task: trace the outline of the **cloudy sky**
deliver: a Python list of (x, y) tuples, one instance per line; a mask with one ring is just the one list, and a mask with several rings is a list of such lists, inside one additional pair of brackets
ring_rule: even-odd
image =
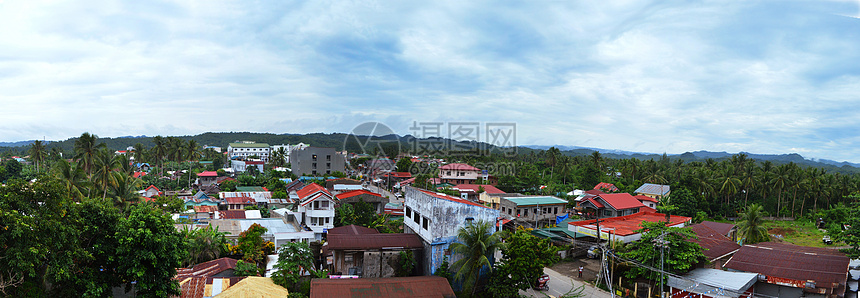
[(700, 150), (764, 153), (799, 153), (803, 156), (860, 162), (860, 1), (432, 1), (188, 1), (178, 2), (104, 1), (52, 2), (0, 0), (0, 141), (63, 140), (88, 131), (101, 136), (196, 134), (209, 131), (246, 131), (279, 133), (348, 132), (363, 122), (378, 121), (405, 135), (415, 122), (516, 122), (516, 144), (565, 145), (670, 153)]

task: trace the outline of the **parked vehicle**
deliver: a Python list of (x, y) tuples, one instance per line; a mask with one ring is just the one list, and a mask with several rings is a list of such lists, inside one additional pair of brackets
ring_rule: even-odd
[(830, 236), (826, 235), (822, 238), (823, 243), (830, 245), (828, 244), (833, 244), (832, 240), (831, 240)]
[(548, 284), (549, 278), (550, 280), (549, 275), (545, 274), (538, 278), (538, 279), (534, 287), (535, 290), (548, 290), (549, 288)]
[(595, 259), (600, 258), (601, 254), (600, 247), (598, 246), (591, 246), (587, 251), (587, 257), (591, 259)]

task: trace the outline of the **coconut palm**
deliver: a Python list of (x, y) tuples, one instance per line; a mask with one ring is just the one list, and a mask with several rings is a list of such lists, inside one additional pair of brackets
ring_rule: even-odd
[(54, 170), (55, 176), (61, 180), (72, 199), (79, 200), (83, 197), (83, 191), (86, 187), (87, 183), (86, 176), (82, 168), (79, 167), (70, 163), (66, 159), (61, 159), (56, 163), (54, 165)]
[(113, 171), (109, 174), (111, 175), (110, 184), (111, 194), (116, 206), (123, 210), (130, 203), (139, 201), (141, 195), (136, 191), (140, 188), (142, 181), (124, 172)]
[[(741, 186), (741, 181), (734, 176), (734, 167), (729, 163), (724, 169), (722, 177), (720, 178), (721, 184), (720, 190), (725, 196), (725, 207), (731, 206), (730, 197), (731, 196), (737, 193)], [(728, 211), (728, 207), (726, 210)]]
[(104, 143), (95, 144), (99, 136), (85, 132), (76, 140), (74, 145), (75, 157), (88, 175), (92, 174), (94, 166), (94, 160), (100, 149), (105, 147)]
[(198, 160), (202, 157), (202, 153), (201, 152), (200, 147), (196, 141), (194, 140), (189, 140), (186, 146), (185, 147), (185, 155), (190, 161), (194, 160)]
[(226, 232), (220, 232), (218, 226), (205, 226), (204, 228), (196, 229), (188, 229), (183, 231), (186, 241), (189, 245), (187, 258), (184, 265), (189, 266), (216, 259), (228, 254), (229, 250), (227, 246)]
[(501, 241), (501, 232), (492, 233), (493, 227), (491, 222), (480, 221), (476, 223), (468, 224), (459, 230), (458, 235), (459, 243), (454, 243), (449, 246), (453, 252), (463, 255), (463, 258), (453, 263), (451, 267), (457, 271), (453, 279), (463, 282), (465, 292), (471, 290), (474, 295), (477, 284), (480, 279), (480, 272), (485, 268), (492, 270), (488, 256), (494, 254), (497, 249), (501, 249), (504, 245)]
[(29, 151), (30, 159), (36, 162), (36, 168), (38, 172), (44, 162), (45, 158), (47, 154), (46, 148), (42, 141), (36, 140), (31, 146)]
[(111, 182), (112, 178), (111, 173), (118, 164), (118, 159), (115, 158), (113, 153), (106, 149), (99, 150), (94, 159), (93, 166), (94, 171), (90, 178), (93, 182), (93, 184), (99, 186), (102, 191), (103, 189), (103, 198), (105, 198), (107, 194), (107, 190)]
[(775, 172), (774, 177), (770, 182), (774, 187), (778, 189), (777, 208), (776, 216), (779, 216), (779, 212), (781, 211), (781, 198), (785, 187), (789, 185), (789, 173), (790, 165), (782, 165), (777, 167)]
[(769, 240), (769, 235), (767, 230), (763, 225), (763, 218), (764, 214), (763, 207), (757, 204), (750, 204), (740, 215), (740, 221), (738, 224), (738, 231), (740, 236), (744, 238), (744, 244), (752, 244)]
[(136, 163), (140, 163), (144, 162), (144, 157), (146, 149), (145, 148), (142, 143), (137, 143), (133, 146), (134, 150), (133, 155), (135, 164)]
[(163, 175), (163, 160), (167, 154), (167, 145), (166, 141), (162, 136), (158, 135), (153, 138), (154, 147), (150, 150), (151, 157), (157, 164), (161, 170), (160, 175)]

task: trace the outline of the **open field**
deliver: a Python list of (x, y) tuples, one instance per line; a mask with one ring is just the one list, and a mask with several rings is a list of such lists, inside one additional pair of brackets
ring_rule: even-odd
[(766, 221), (764, 225), (772, 236), (772, 241), (778, 242), (782, 241), (797, 245), (816, 247), (837, 248), (835, 247), (844, 246), (844, 243), (836, 242), (830, 245), (822, 243), (822, 237), (826, 235), (823, 231), (817, 229), (812, 221), (797, 220), (795, 221)]

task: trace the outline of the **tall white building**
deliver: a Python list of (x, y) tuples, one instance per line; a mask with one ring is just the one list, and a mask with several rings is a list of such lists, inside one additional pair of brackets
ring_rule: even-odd
[(269, 157), (271, 152), (271, 149), (269, 145), (265, 143), (261, 143), (249, 142), (243, 142), (231, 143), (228, 145), (227, 152), (231, 159), (236, 157), (247, 158), (252, 156), (256, 156), (260, 158), (263, 162), (268, 162)]

